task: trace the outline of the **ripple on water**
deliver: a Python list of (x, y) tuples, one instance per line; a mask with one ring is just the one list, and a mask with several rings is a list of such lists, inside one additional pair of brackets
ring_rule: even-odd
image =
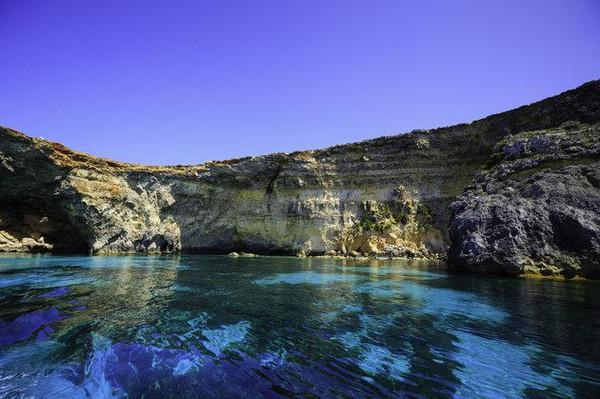
[(410, 368), (410, 364), (409, 357), (404, 355), (392, 353), (390, 350), (384, 347), (372, 344), (367, 344), (360, 352), (358, 366), (364, 371), (372, 375), (384, 374), (393, 379), (400, 380), (407, 374)]
[(33, 311), (19, 316), (11, 322), (0, 322), (0, 347), (22, 341), (30, 338), (36, 332), (39, 340), (44, 340), (47, 334), (53, 332), (50, 325), (62, 319), (63, 317), (56, 308), (50, 308)]
[(355, 287), (353, 291), (383, 298), (404, 298), (408, 304), (414, 304), (419, 307), (419, 312), (442, 316), (459, 315), (480, 320), (487, 320), (495, 322), (502, 322), (507, 316), (506, 311), (486, 303), (487, 299), (471, 293), (433, 287), (410, 281), (395, 281), (383, 280), (364, 283)]
[(288, 273), (284, 273), (255, 280), (253, 281), (257, 284), (262, 285), (269, 285), (285, 283), (286, 284), (309, 284), (320, 285), (343, 282), (350, 282), (358, 280), (358, 277), (353, 275), (345, 275), (321, 273), (309, 271), (302, 271), (304, 272)]
[(422, 303), (424, 312), (443, 316), (447, 316), (453, 314), (458, 314), (479, 320), (487, 320), (495, 322), (503, 322), (508, 316), (507, 312), (487, 303), (487, 299), (482, 296), (467, 292), (426, 286), (412, 282), (405, 282), (399, 287), (400, 291), (418, 300)]
[(229, 348), (233, 344), (244, 341), (250, 329), (251, 324), (247, 321), (241, 321), (231, 325), (224, 325), (217, 329), (206, 329), (202, 330), (202, 334), (206, 337), (207, 340), (203, 342), (204, 347), (216, 355), (220, 355), (225, 350)]
[[(374, 343), (370, 336), (379, 334), (392, 325), (394, 321), (392, 316), (384, 316), (376, 317), (364, 314), (359, 314), (360, 328), (355, 331), (348, 331), (337, 335), (333, 338), (340, 342), (347, 349), (357, 353), (358, 360), (357, 364), (359, 368), (369, 375), (384, 375), (395, 380), (401, 380), (408, 372), (410, 368), (410, 353), (394, 353), (385, 347)], [(350, 306), (348, 310), (352, 312), (360, 310), (360, 307)]]
[(11, 277), (3, 277), (0, 281), (0, 288), (4, 288), (22, 286), (26, 286), (33, 289), (45, 289), (68, 286), (94, 283), (96, 279), (92, 277), (80, 277), (76, 278), (72, 276), (64, 275), (66, 276), (58, 276), (34, 274), (25, 274)]
[(172, 268), (185, 269), (189, 266), (181, 263), (181, 259), (176, 256), (122, 256), (118, 255), (112, 256), (90, 256), (86, 257), (76, 256), (51, 256), (44, 255), (40, 256), (28, 256), (14, 257), (0, 256), (0, 271), (9, 271), (29, 269), (33, 267), (42, 267), (47, 269), (51, 269), (57, 267), (73, 267), (89, 269), (95, 269), (112, 268), (116, 269), (132, 267), (135, 268)]
[(356, 273), (374, 275), (393, 275), (397, 277), (412, 277), (420, 279), (430, 279), (445, 278), (448, 276), (443, 274), (415, 268), (413, 269), (402, 266), (380, 266), (376, 267), (364, 266), (338, 266), (338, 269), (346, 272), (349, 271)]
[[(249, 262), (221, 257), (183, 256), (187, 266), (181, 269), (174, 257), (89, 257), (19, 259), (16, 266), (0, 256), (0, 316), (0, 397), (241, 397), (279, 397), (400, 397), (406, 388), (416, 396), (469, 398), (490, 397), (593, 397), (600, 391), (597, 320), (593, 317), (599, 308), (595, 285), (495, 279), (466, 279), (431, 271), (385, 263), (375, 267), (343, 266), (335, 261), (257, 258)], [(544, 289), (544, 302), (531, 295), (530, 289)], [(74, 287), (92, 281), (93, 287)]]
[(55, 289), (37, 296), (39, 298), (46, 298), (44, 299), (53, 298), (57, 298), (66, 295), (69, 291), (70, 290), (66, 287), (60, 287)]
[(469, 332), (453, 330), (452, 334), (458, 339), (456, 345), (460, 350), (452, 356), (461, 366), (456, 373), (460, 378), (462, 383), (457, 393), (459, 397), (513, 398), (525, 396), (525, 390), (531, 388), (559, 395), (563, 397), (574, 397), (574, 391), (565, 383), (575, 378), (572, 372), (567, 368), (563, 362), (555, 365), (551, 374), (538, 372), (533, 367), (534, 357), (541, 352), (541, 348), (531, 345), (518, 346), (507, 342), (484, 338)]

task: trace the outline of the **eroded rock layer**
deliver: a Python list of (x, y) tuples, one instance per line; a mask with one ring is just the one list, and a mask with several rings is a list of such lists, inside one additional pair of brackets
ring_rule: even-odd
[[(188, 251), (211, 252), (247, 251), (260, 253), (313, 254), (372, 254), (402, 256), (445, 255), (451, 237), (455, 242), (450, 253), (457, 264), (470, 270), (511, 271), (525, 263), (508, 257), (477, 254), (469, 247), (461, 247), (457, 240), (467, 243), (484, 240), (489, 249), (495, 245), (494, 237), (480, 233), (487, 228), (455, 227), (470, 212), (482, 212), (482, 221), (487, 218), (484, 204), (476, 205), (477, 194), (464, 194), (452, 208), (454, 222), (448, 235), (449, 207), (472, 181), (475, 175), (488, 167), (499, 168), (507, 162), (498, 158), (498, 143), (526, 131), (558, 128), (566, 122), (592, 124), (600, 121), (600, 83), (596, 81), (543, 101), (467, 124), (388, 137), (312, 151), (276, 154), (189, 166), (153, 167), (121, 163), (75, 152), (59, 144), (29, 137), (8, 128), (0, 128), (0, 249), (14, 251), (57, 251), (103, 253)], [(480, 193), (482, 176), (475, 182)], [(510, 267), (495, 267), (496, 262)], [(575, 158), (567, 158), (565, 166)]]

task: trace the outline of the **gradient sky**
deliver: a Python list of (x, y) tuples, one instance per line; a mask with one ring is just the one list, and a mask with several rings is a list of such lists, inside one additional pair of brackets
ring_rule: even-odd
[(380, 136), (468, 121), (547, 97), (600, 77), (600, 2), (596, 0), (492, 1), (311, 0), (165, 1), (58, 1), (0, 0), (0, 124), (65, 144), (77, 150), (125, 161), (153, 164), (184, 164), (249, 155), (316, 148)]

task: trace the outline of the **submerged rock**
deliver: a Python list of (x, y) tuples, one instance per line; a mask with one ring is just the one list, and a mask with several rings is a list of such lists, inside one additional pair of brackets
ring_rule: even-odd
[(240, 252), (239, 256), (244, 257), (256, 257), (257, 255), (253, 253)]

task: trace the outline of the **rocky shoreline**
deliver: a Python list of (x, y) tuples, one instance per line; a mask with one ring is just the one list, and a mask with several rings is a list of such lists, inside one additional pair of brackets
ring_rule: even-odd
[(449, 261), (456, 269), (485, 271), (490, 273), (559, 275), (600, 278), (600, 158), (600, 124), (584, 124), (577, 122), (567, 122), (556, 128), (537, 131), (528, 131), (507, 137), (496, 145), (495, 161), (475, 178), (474, 187), (461, 194), (451, 206), (450, 235), (452, 244), (449, 250)]
[[(365, 260), (407, 260), (430, 261), (442, 261), (446, 259), (446, 257), (440, 254), (432, 254), (428, 255), (418, 254), (399, 256), (380, 254), (373, 254), (359, 253), (353, 250), (353, 253), (347, 254), (343, 254), (335, 252), (331, 252), (320, 255), (312, 255), (296, 254), (295, 257), (302, 258), (317, 258), (340, 259)], [(239, 252), (231, 252), (226, 256), (236, 258), (240, 257), (243, 258), (248, 257), (271, 256), (269, 255), (262, 255), (253, 253)]]
[(594, 81), (560, 95), (471, 123), (380, 138), (318, 150), (283, 153), (185, 166), (156, 167), (123, 163), (79, 153), (56, 143), (30, 137), (8, 128), (0, 128), (0, 251), (103, 254), (181, 252), (283, 254), (301, 256), (322, 256), (447, 259), (454, 270), (515, 276), (529, 274), (600, 278), (600, 156), (600, 81)]

